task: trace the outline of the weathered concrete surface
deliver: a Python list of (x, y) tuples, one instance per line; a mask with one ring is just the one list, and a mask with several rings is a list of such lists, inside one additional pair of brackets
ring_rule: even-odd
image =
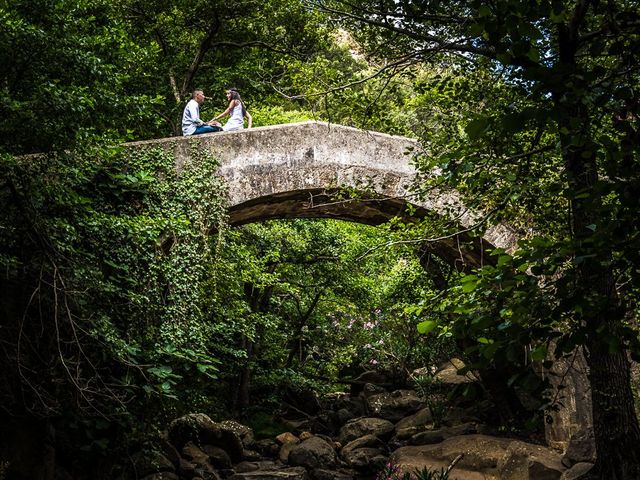
[[(175, 151), (178, 170), (190, 161), (189, 151), (193, 142), (207, 149), (221, 159), (220, 175), (225, 178), (228, 187), (229, 217), (231, 226), (276, 218), (338, 218), (370, 224), (379, 224), (403, 212), (409, 202), (417, 208), (414, 216), (421, 217), (430, 213), (453, 219), (462, 227), (471, 226), (478, 217), (464, 208), (456, 192), (432, 191), (427, 198), (419, 199), (409, 190), (416, 174), (411, 159), (411, 150), (420, 148), (416, 140), (325, 123), (311, 121), (300, 123), (264, 127), (236, 132), (222, 132), (189, 137), (180, 137), (129, 144), (140, 146), (161, 146)], [(488, 229), (483, 241), (471, 242), (463, 235), (447, 239), (433, 245), (434, 252), (452, 261), (460, 261), (474, 267), (482, 262), (482, 252), (494, 245), (510, 250), (515, 244), (515, 233), (499, 224)], [(348, 192), (358, 192), (357, 197), (350, 197)]]

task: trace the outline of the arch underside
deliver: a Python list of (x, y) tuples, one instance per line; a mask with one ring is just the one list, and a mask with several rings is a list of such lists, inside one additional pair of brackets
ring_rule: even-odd
[[(428, 210), (414, 204), (407, 210), (409, 203), (402, 199), (389, 197), (368, 198), (364, 196), (353, 198), (346, 198), (342, 190), (306, 189), (271, 194), (252, 199), (230, 207), (228, 211), (230, 225), (234, 226), (276, 219), (313, 218), (329, 218), (350, 221), (370, 225), (380, 225), (395, 217), (401, 217), (405, 221), (416, 221), (434, 214)], [(440, 257), (447, 262), (461, 269), (476, 268), (491, 261), (486, 252), (493, 247), (487, 241), (477, 237), (472, 238), (467, 233), (458, 233), (447, 238), (426, 242), (420, 248)]]

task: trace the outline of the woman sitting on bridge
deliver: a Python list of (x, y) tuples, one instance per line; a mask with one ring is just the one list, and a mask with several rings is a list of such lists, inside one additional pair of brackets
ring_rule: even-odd
[(244, 129), (244, 117), (247, 117), (248, 123), (248, 128), (252, 128), (252, 118), (247, 109), (236, 88), (230, 88), (226, 93), (227, 98), (229, 101), (229, 105), (225, 111), (214, 118), (212, 122), (230, 115), (230, 118), (223, 127), (223, 131), (231, 131)]

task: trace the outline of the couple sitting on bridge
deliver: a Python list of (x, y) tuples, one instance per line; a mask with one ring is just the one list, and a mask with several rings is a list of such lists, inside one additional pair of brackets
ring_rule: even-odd
[[(249, 129), (252, 125), (252, 118), (245, 106), (238, 92), (234, 87), (226, 91), (226, 95), (230, 103), (225, 111), (208, 122), (203, 122), (200, 118), (199, 108), (206, 98), (202, 90), (198, 89), (194, 90), (192, 98), (187, 104), (184, 110), (182, 120), (182, 130), (184, 136), (213, 132), (239, 130), (244, 128), (244, 117), (247, 117)], [(217, 120), (226, 116), (231, 117), (223, 127)]]

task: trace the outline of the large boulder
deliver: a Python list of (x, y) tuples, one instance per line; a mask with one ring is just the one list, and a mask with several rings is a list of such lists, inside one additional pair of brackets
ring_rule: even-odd
[(392, 422), (396, 422), (416, 412), (424, 407), (424, 403), (413, 390), (397, 390), (390, 393), (380, 393), (366, 397), (366, 402), (369, 413), (378, 417), (383, 418)]
[(392, 454), (391, 461), (405, 471), (411, 472), (425, 468), (437, 470), (448, 467), (457, 457), (463, 455), (451, 473), (451, 480), (536, 480), (559, 479), (564, 469), (560, 461), (560, 455), (547, 448), (515, 440), (476, 434), (448, 438), (439, 444), (401, 447)]
[(473, 423), (464, 423), (466, 424), (457, 425), (453, 427), (446, 427), (439, 429), (422, 431), (410, 437), (408, 443), (412, 445), (423, 445), (436, 444), (441, 442), (447, 438), (463, 435), (477, 433), (477, 426)]
[(559, 480), (562, 474), (565, 469), (562, 465), (561, 458), (559, 454), (545, 447), (518, 442), (512, 442), (508, 447), (505, 455), (498, 465), (500, 480)]
[(368, 417), (351, 420), (341, 428), (339, 433), (338, 440), (342, 445), (345, 445), (351, 441), (369, 434), (375, 435), (383, 440), (389, 438), (392, 434), (394, 430), (394, 425), (390, 421), (378, 418), (373, 418)]
[(336, 454), (332, 445), (324, 439), (314, 436), (304, 441), (297, 445), (289, 452), (288, 459), (289, 464), (295, 466), (301, 466), (310, 470), (315, 468), (328, 467), (332, 466), (336, 464)]
[(171, 422), (168, 428), (168, 434), (169, 440), (179, 451), (190, 441), (199, 446), (208, 445), (218, 446), (227, 452), (234, 463), (241, 461), (244, 447), (240, 436), (233, 429), (212, 421), (207, 415), (200, 413), (196, 413), (181, 417)]

